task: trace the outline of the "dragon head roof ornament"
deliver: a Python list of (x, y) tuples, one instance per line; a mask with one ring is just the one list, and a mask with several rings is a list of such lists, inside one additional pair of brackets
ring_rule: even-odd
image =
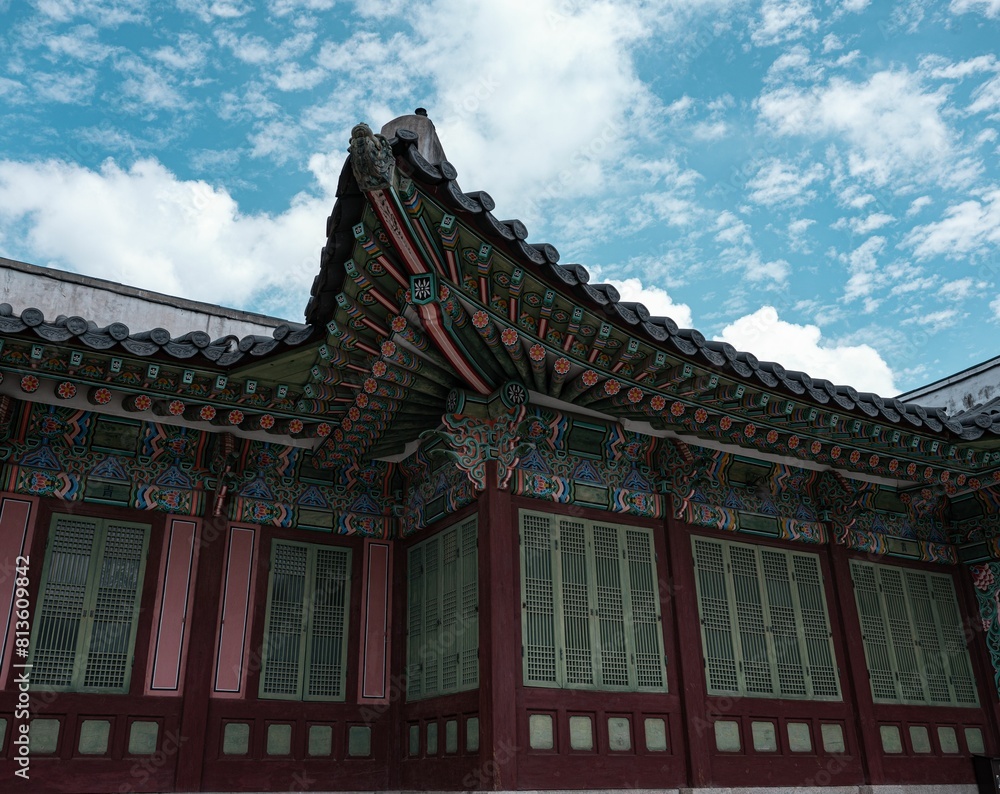
[(359, 123), (352, 129), (349, 147), (352, 169), (358, 184), (362, 191), (385, 189), (391, 187), (395, 164), (395, 159), (387, 140), (383, 135), (373, 133), (367, 124)]

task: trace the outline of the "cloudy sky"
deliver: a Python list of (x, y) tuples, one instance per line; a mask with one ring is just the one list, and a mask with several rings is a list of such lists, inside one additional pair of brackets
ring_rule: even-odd
[(300, 321), (313, 277), (350, 129), (359, 120), (377, 128), (392, 117), (426, 106), (465, 190), (484, 189), (496, 198), (498, 217), (524, 219), (534, 240), (556, 244), (564, 262), (580, 262), (653, 310), (784, 366), (889, 395), (931, 381), (1000, 353), (1000, 0), (677, 0), (673, 2), (537, 0), (402, 2), (398, 0), (175, 0), (0, 0), (0, 255)]

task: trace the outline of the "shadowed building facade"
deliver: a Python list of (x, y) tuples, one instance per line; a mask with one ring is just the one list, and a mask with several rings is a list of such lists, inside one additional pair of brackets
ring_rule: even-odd
[(635, 789), (937, 787), (918, 791), (973, 791), (972, 755), (999, 755), (1000, 404), (982, 396), (1000, 377), (994, 365), (973, 372), (978, 399), (961, 400), (961, 377), (890, 399), (763, 362), (627, 301), (546, 244), (532, 243), (521, 221), (499, 219), (487, 192), (463, 192), (425, 113), (390, 121), (380, 135), (355, 127), (302, 326), (3, 260), (8, 303), (0, 306), (0, 770), (19, 790), (64, 792)]

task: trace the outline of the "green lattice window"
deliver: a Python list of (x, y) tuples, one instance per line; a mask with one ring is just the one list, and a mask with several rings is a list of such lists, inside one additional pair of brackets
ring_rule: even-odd
[(129, 689), (149, 533), (149, 525), (71, 515), (54, 515), (51, 523), (31, 644), (32, 688), (66, 691), (124, 693)]
[(350, 549), (274, 539), (272, 547), (260, 682), (260, 697), (265, 698), (297, 700), (344, 700), (349, 616), (351, 553)]
[(479, 683), (478, 642), (478, 581), (477, 518), (471, 517), (410, 548), (408, 558), (407, 698), (411, 700), (452, 693), (476, 688)]
[(851, 561), (851, 568), (873, 698), (880, 703), (923, 704), (975, 707), (979, 705), (978, 696), (961, 617), (951, 576), (856, 561)]
[(693, 550), (707, 687), (709, 693), (790, 699), (840, 700), (841, 693), (818, 555), (693, 536)]
[(520, 525), (522, 600), (523, 669), (525, 685), (588, 689), (665, 691), (667, 687), (653, 534), (651, 530), (521, 510)]

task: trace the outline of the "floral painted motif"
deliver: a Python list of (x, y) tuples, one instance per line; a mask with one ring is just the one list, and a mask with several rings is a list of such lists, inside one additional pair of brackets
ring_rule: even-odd
[(179, 400), (172, 400), (168, 405), (168, 411), (171, 415), (176, 416), (182, 415), (185, 409), (185, 405), (183, 401)]
[(23, 376), (20, 381), (20, 388), (27, 393), (34, 393), (39, 387), (40, 381), (36, 376), (28, 374)]
[(65, 381), (58, 384), (56, 391), (58, 397), (62, 399), (70, 399), (76, 396), (77, 392), (77, 388), (76, 385), (69, 381)]

